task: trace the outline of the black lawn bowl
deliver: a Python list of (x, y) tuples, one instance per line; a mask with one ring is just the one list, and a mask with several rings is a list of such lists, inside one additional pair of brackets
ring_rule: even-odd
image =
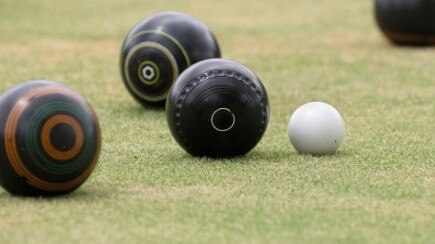
[(164, 106), (167, 95), (171, 86), (181, 72), (194, 63), (207, 59), (220, 57), (221, 55), (219, 47), (214, 35), (207, 26), (195, 18), (186, 14), (177, 12), (160, 12), (145, 19), (132, 28), (132, 29), (125, 38), (122, 48), (121, 55), (120, 68), (125, 86), (133, 97), (144, 106)]
[(77, 93), (66, 86), (56, 82), (46, 81), (29, 81), (16, 86), (6, 91), (0, 98), (0, 185), (12, 194), (26, 196), (50, 196), (66, 194), (75, 190), (87, 179), (92, 172), (97, 162), (100, 150), (101, 140), (100, 128), (96, 115), (88, 103)]
[(375, 0), (375, 6), (374, 10), (377, 23), (382, 32), (389, 40), (395, 44), (402, 45), (429, 46), (435, 44), (435, 0)]
[(267, 127), (269, 118), (269, 105), (267, 93), (261, 81), (254, 73), (244, 66), (236, 62), (222, 59), (210, 59), (198, 63), (190, 67), (181, 74), (170, 91), (166, 105), (167, 120), (171, 133), (182, 148), (193, 156), (204, 156), (214, 158), (224, 158), (240, 156), (245, 154), (255, 147), (262, 137)]

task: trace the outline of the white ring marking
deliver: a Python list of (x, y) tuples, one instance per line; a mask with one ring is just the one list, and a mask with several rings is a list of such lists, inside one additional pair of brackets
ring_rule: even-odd
[[(228, 131), (234, 126), (235, 122), (235, 116), (231, 111), (230, 109), (226, 108), (220, 108), (213, 112), (213, 113), (211, 117), (211, 124), (214, 129), (220, 132), (224, 132)], [(229, 112), (232, 116), (232, 123), (228, 128), (224, 129), (217, 128), (214, 123), (214, 117), (217, 112), (221, 111), (223, 110)]]

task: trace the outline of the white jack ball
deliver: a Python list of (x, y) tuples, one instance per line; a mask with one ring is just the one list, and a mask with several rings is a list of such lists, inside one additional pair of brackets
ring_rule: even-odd
[(294, 148), (300, 153), (306, 153), (316, 155), (332, 154), (337, 150), (344, 140), (345, 136), (345, 128), (343, 119), (339, 112), (331, 105), (321, 102), (310, 102), (299, 107), (290, 117), (288, 125), (288, 133), (290, 141)]

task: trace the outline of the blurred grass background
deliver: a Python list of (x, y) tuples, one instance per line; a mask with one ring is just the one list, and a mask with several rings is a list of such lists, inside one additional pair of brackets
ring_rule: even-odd
[[(374, 23), (371, 1), (303, 0), (286, 1), (274, 0), (147, 1), (125, 0), (104, 1), (0, 0), (0, 92), (25, 80), (46, 79), (62, 81), (75, 89), (88, 99), (98, 114), (103, 132), (103, 150), (96, 171), (79, 190), (68, 196), (51, 199), (18, 198), (0, 189), (0, 243), (75, 243), (79, 241), (119, 243), (167, 242), (198, 243), (267, 243), (290, 242), (353, 243), (430, 243), (435, 237), (434, 139), (435, 135), (435, 48), (395, 48), (382, 38)], [(118, 60), (123, 38), (130, 28), (145, 16), (163, 10), (174, 10), (188, 13), (204, 21), (217, 36), (224, 57), (242, 62), (256, 72), (268, 90), (271, 108), (270, 124), (263, 139), (255, 149), (244, 157), (227, 160), (214, 160), (190, 157), (173, 140), (167, 128), (164, 112), (159, 110), (145, 110), (130, 97), (123, 86), (119, 72)], [(314, 157), (296, 154), (289, 144), (286, 131), (289, 116), (299, 105), (314, 100), (327, 102), (338, 108), (346, 121), (347, 139), (336, 155), (325, 157)]]

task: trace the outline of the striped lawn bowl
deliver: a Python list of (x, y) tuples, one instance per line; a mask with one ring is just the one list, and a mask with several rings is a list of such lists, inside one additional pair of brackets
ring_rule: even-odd
[(7, 90), (0, 98), (0, 184), (12, 194), (33, 196), (58, 195), (68, 193), (79, 187), (91, 174), (98, 160), (101, 144), (101, 134), (98, 120), (95, 113), (87, 102), (76, 92), (64, 85), (56, 82), (39, 80), (26, 82)]

